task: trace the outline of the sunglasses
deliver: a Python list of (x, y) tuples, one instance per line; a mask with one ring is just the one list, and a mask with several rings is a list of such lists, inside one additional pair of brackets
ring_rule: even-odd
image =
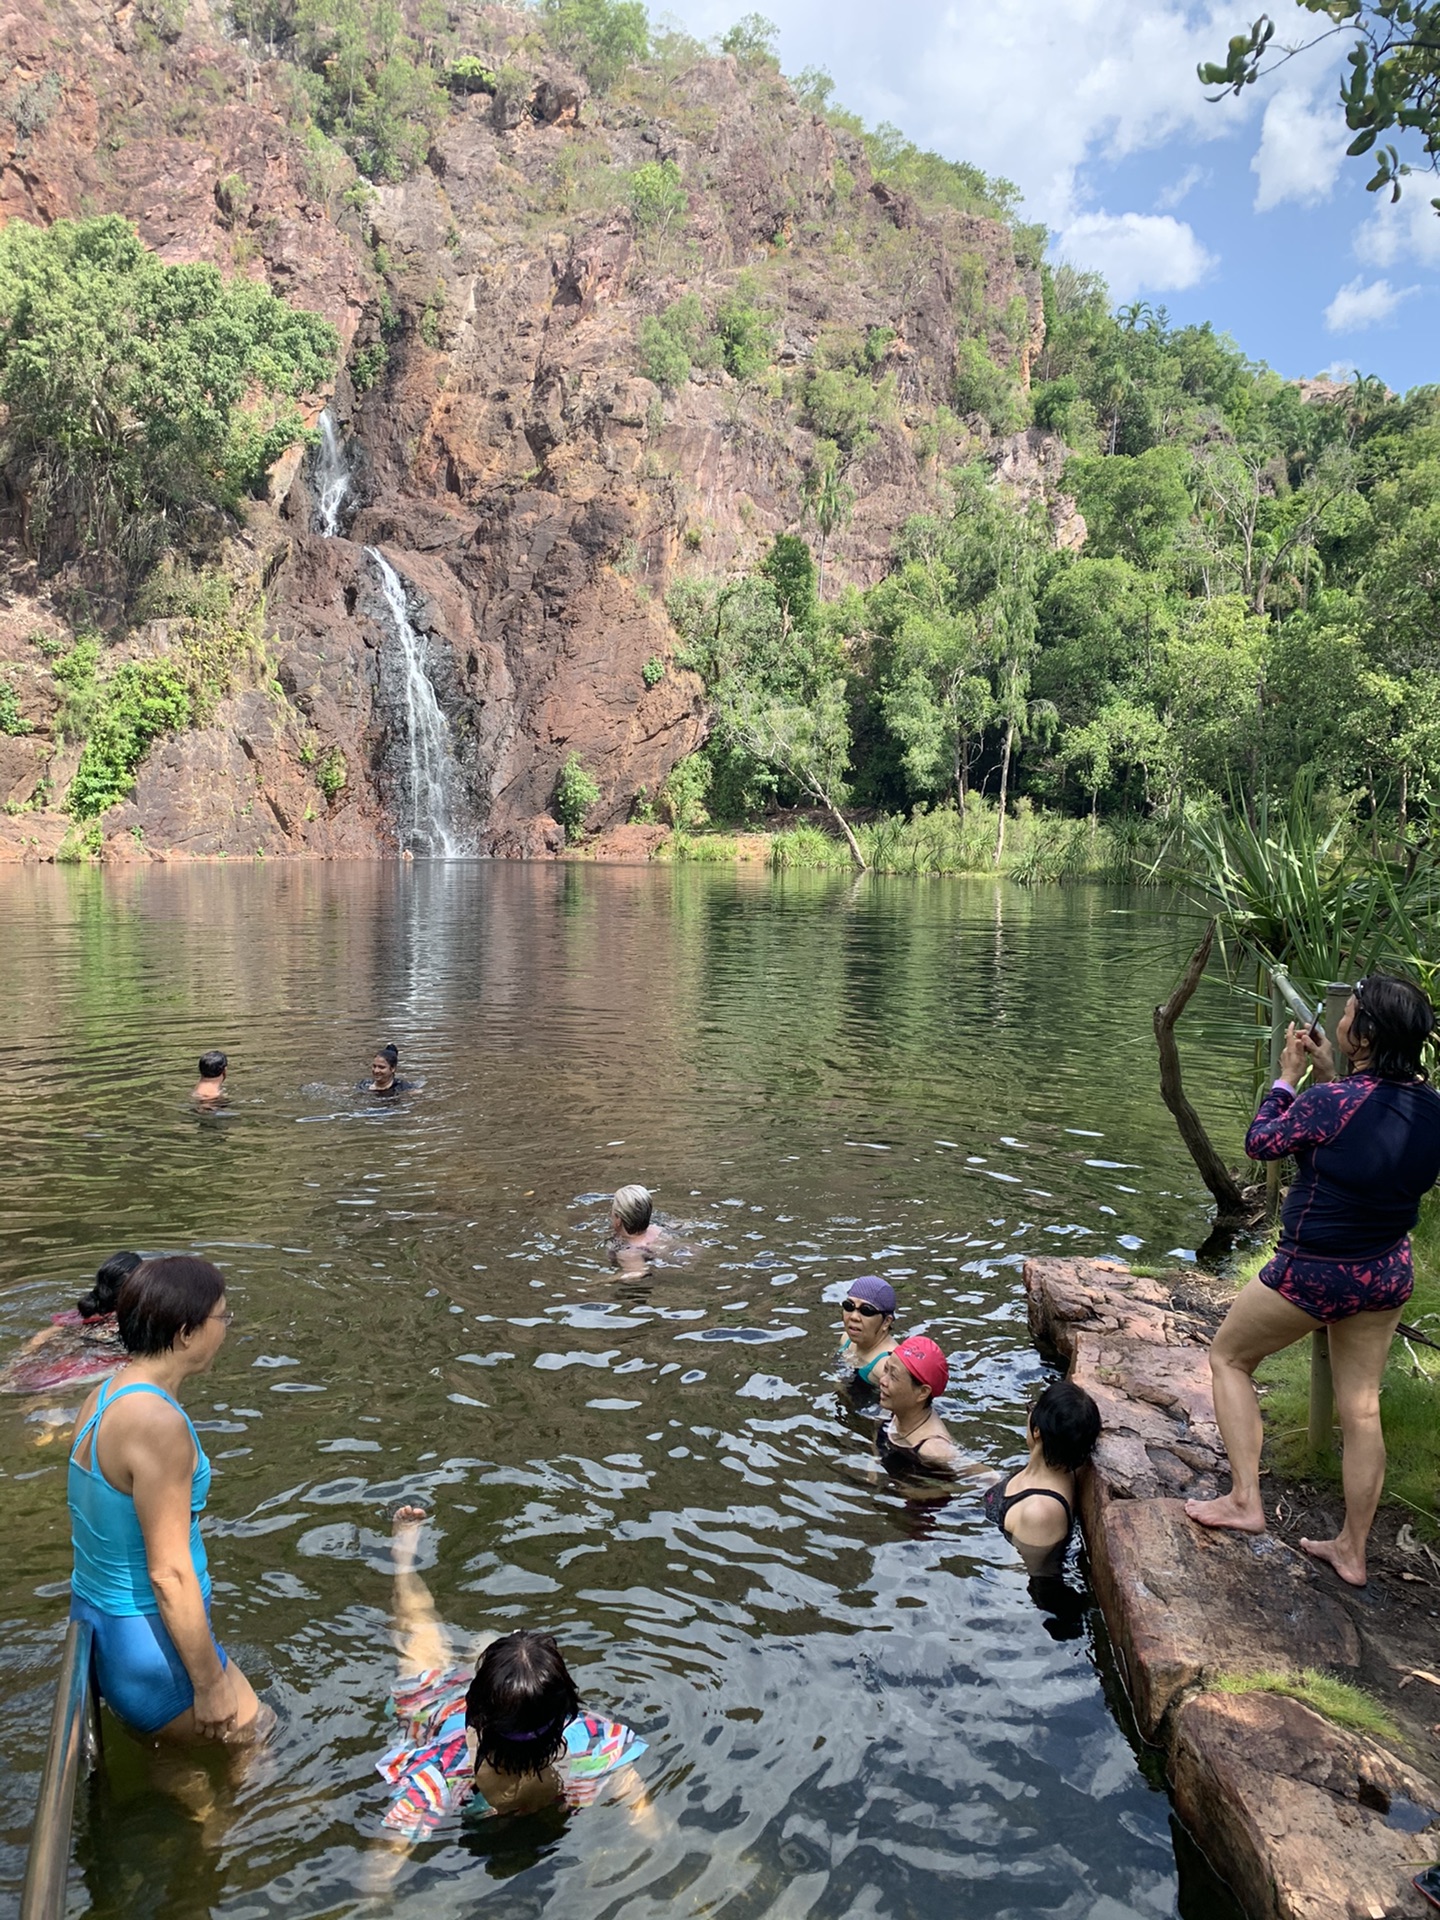
[(854, 1299), (847, 1299), (842, 1302), (842, 1312), (851, 1313), (858, 1313), (864, 1317), (881, 1317), (881, 1309), (869, 1302), (858, 1301)]

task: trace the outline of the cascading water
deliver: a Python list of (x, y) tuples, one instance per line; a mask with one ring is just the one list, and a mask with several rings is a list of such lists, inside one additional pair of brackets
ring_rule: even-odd
[(369, 546), (364, 550), (376, 567), (390, 620), (399, 648), (403, 670), (399, 678), (404, 707), (408, 754), (403, 781), (403, 805), (397, 808), (403, 846), (412, 853), (452, 858), (463, 852), (454, 827), (453, 791), (457, 772), (449, 723), (440, 705), (425, 665), (425, 641), (411, 623), (404, 582), (378, 549)]
[(327, 407), (319, 416), (320, 446), (314, 465), (313, 483), (318, 529), (325, 537), (335, 537), (340, 531), (341, 516), (351, 493), (352, 482), (341, 441), (330, 411)]

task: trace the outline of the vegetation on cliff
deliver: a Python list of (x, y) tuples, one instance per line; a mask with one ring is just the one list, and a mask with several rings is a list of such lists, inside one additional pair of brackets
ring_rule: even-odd
[(322, 386), (333, 372), (337, 342), (334, 329), (315, 315), (293, 309), (252, 279), (225, 280), (212, 265), (166, 265), (116, 216), (57, 222), (45, 230), (14, 220), (0, 232), (0, 404), (5, 409), (0, 454), (7, 480), (23, 500), (29, 536), (50, 564), (87, 554), (133, 583), (204, 509), (232, 507), (305, 431), (296, 400)]

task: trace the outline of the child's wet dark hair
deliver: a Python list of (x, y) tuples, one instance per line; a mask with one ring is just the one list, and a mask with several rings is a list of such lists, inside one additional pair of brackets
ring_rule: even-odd
[(222, 1050), (212, 1050), (200, 1056), (198, 1063), (198, 1073), (203, 1080), (214, 1080), (226, 1073), (228, 1065), (228, 1057)]
[(1067, 1379), (1051, 1383), (1039, 1396), (1030, 1415), (1029, 1426), (1040, 1440), (1045, 1461), (1052, 1468), (1073, 1471), (1088, 1462), (1098, 1441), (1101, 1429), (1101, 1418), (1094, 1399), (1083, 1389)]
[(82, 1317), (90, 1319), (114, 1312), (120, 1289), (126, 1278), (142, 1264), (142, 1256), (132, 1251), (120, 1251), (113, 1255), (98, 1269), (93, 1289), (77, 1301), (77, 1308)]
[(477, 1763), (486, 1762), (501, 1774), (524, 1775), (542, 1772), (565, 1748), (565, 1727), (579, 1713), (579, 1696), (554, 1637), (541, 1632), (520, 1629), (492, 1643), (483, 1653), (466, 1698), (466, 1724), (477, 1732)]

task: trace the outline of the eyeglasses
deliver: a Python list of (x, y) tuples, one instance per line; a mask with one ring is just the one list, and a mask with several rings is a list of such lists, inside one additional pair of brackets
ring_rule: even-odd
[(881, 1317), (881, 1309), (869, 1302), (858, 1301), (854, 1299), (847, 1299), (842, 1302), (842, 1311), (848, 1313), (858, 1313), (864, 1317)]
[(234, 1310), (227, 1310), (209, 1316), (210, 1321), (216, 1321), (228, 1328), (233, 1322), (235, 1318)]

